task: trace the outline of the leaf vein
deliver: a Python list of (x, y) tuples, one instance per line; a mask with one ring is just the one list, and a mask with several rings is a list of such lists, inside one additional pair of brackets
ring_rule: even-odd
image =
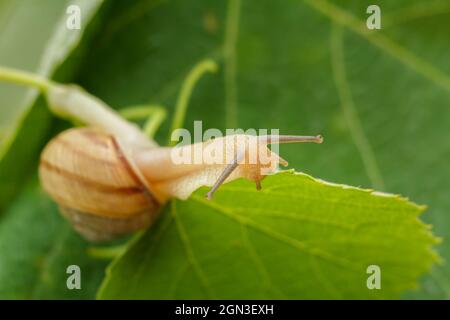
[(331, 262), (339, 266), (355, 270), (360, 270), (359, 265), (346, 259), (338, 257), (328, 252), (316, 247), (312, 247), (306, 243), (285, 235), (279, 233), (257, 223), (253, 220), (235, 214), (226, 208), (216, 203), (210, 203), (206, 200), (194, 194), (191, 199), (211, 208), (215, 211), (220, 213), (238, 223), (243, 224), (282, 243), (286, 244), (296, 249), (309, 255), (317, 256), (323, 260)]
[(175, 201), (171, 201), (171, 212), (177, 227), (178, 232), (180, 236), (180, 239), (185, 249), (188, 260), (194, 269), (195, 273), (200, 281), (205, 290), (206, 294), (210, 297), (214, 297), (213, 291), (207, 280), (207, 279), (200, 266), (195, 256), (188, 236), (180, 219), (177, 214)]
[[(362, 203), (346, 202), (339, 199), (321, 198), (307, 197), (303, 195), (297, 195), (291, 196), (285, 192), (275, 192), (273, 191), (269, 192), (265, 192), (263, 188), (262, 190), (256, 192), (263, 193), (266, 196), (272, 196), (276, 197), (280, 202), (282, 198), (291, 199), (289, 198), (313, 201), (318, 201), (330, 204), (337, 204), (346, 206), (351, 208), (374, 209), (382, 209), (388, 211), (398, 211), (401, 209), (391, 206), (376, 205), (368, 204), (366, 205)], [(223, 187), (219, 192), (231, 192), (236, 191), (250, 193), (255, 194), (256, 191), (245, 188), (228, 188)]]
[(248, 236), (248, 231), (245, 225), (241, 224), (241, 230), (242, 238), (248, 253), (252, 259), (259, 270), (260, 273), (265, 280), (267, 284), (272, 290), (283, 298), (285, 298), (285, 296), (280, 289), (274, 285), (269, 273), (258, 253), (252, 244)]
[(342, 34), (342, 28), (334, 23), (332, 23), (331, 42), (331, 51), (332, 69), (335, 83), (341, 103), (340, 103), (355, 144), (358, 150), (369, 178), (374, 188), (384, 190), (384, 183), (375, 155), (365, 134), (356, 111), (350, 88), (346, 74), (345, 67)]
[(239, 30), (240, 0), (229, 0), (228, 4), (225, 33), (225, 37), (223, 53), (224, 57), (224, 74), (225, 96), (226, 118), (226, 126), (231, 128), (233, 127), (237, 127), (237, 114), (238, 110), (237, 99), (236, 68), (236, 46)]
[(363, 22), (358, 19), (352, 14), (336, 5), (324, 0), (304, 0), (305, 3), (313, 9), (321, 13), (333, 21), (348, 28), (355, 33), (360, 35), (372, 44), (399, 61), (412, 70), (445, 89), (450, 91), (450, 77), (446, 74), (427, 61), (421, 58), (388, 37), (379, 32), (375, 33), (368, 30)]

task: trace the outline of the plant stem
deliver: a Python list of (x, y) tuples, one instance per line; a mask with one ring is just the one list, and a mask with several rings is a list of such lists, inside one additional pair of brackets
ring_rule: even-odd
[[(202, 61), (195, 65), (183, 82), (181, 90), (176, 103), (175, 112), (172, 122), (171, 129), (169, 136), (171, 135), (173, 131), (183, 126), (189, 100), (195, 85), (202, 75), (207, 72), (215, 73), (218, 69), (218, 65), (211, 59), (207, 59)], [(169, 145), (174, 145), (176, 142), (169, 140)]]
[(165, 119), (167, 114), (166, 109), (162, 108), (152, 110), (154, 111), (149, 118), (145, 124), (143, 130), (146, 135), (151, 138), (155, 138), (154, 137), (161, 124), (164, 120)]
[(127, 249), (128, 245), (127, 243), (123, 244), (109, 247), (89, 247), (87, 250), (88, 255), (95, 258), (100, 259), (105, 259), (109, 260), (115, 258), (121, 254)]
[(31, 86), (36, 88), (45, 93), (49, 90), (50, 87), (54, 85), (52, 81), (44, 77), (28, 72), (10, 68), (6, 67), (0, 67), (0, 80), (3, 81), (21, 85)]

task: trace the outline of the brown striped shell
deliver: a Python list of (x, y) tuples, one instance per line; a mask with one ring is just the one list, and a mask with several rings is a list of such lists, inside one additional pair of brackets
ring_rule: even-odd
[(92, 241), (106, 241), (148, 226), (155, 219), (160, 205), (149, 189), (144, 180), (132, 161), (126, 156), (115, 137), (100, 130), (89, 128), (74, 128), (63, 132), (49, 142), (42, 153), (40, 162), (39, 171), (41, 183), (45, 191), (59, 204), (62, 213), (84, 237)]

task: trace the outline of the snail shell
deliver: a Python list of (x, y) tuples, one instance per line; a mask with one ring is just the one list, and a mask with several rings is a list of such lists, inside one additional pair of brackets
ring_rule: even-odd
[(49, 142), (42, 153), (39, 168), (39, 173), (43, 188), (59, 205), (62, 213), (74, 226), (76, 230), (89, 240), (94, 241), (107, 241), (146, 227), (154, 221), (160, 208), (160, 203), (153, 194), (137, 168), (124, 151), (116, 137), (101, 130), (90, 128), (74, 128), (63, 132)]

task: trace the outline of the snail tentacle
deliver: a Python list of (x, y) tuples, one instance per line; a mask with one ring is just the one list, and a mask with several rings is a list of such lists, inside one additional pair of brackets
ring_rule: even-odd
[(222, 172), (221, 174), (210, 190), (206, 195), (207, 200), (211, 200), (215, 192), (225, 181), (233, 172), (238, 166), (240, 161), (241, 161), (244, 154), (242, 151), (235, 159), (232, 163), (228, 164)]

